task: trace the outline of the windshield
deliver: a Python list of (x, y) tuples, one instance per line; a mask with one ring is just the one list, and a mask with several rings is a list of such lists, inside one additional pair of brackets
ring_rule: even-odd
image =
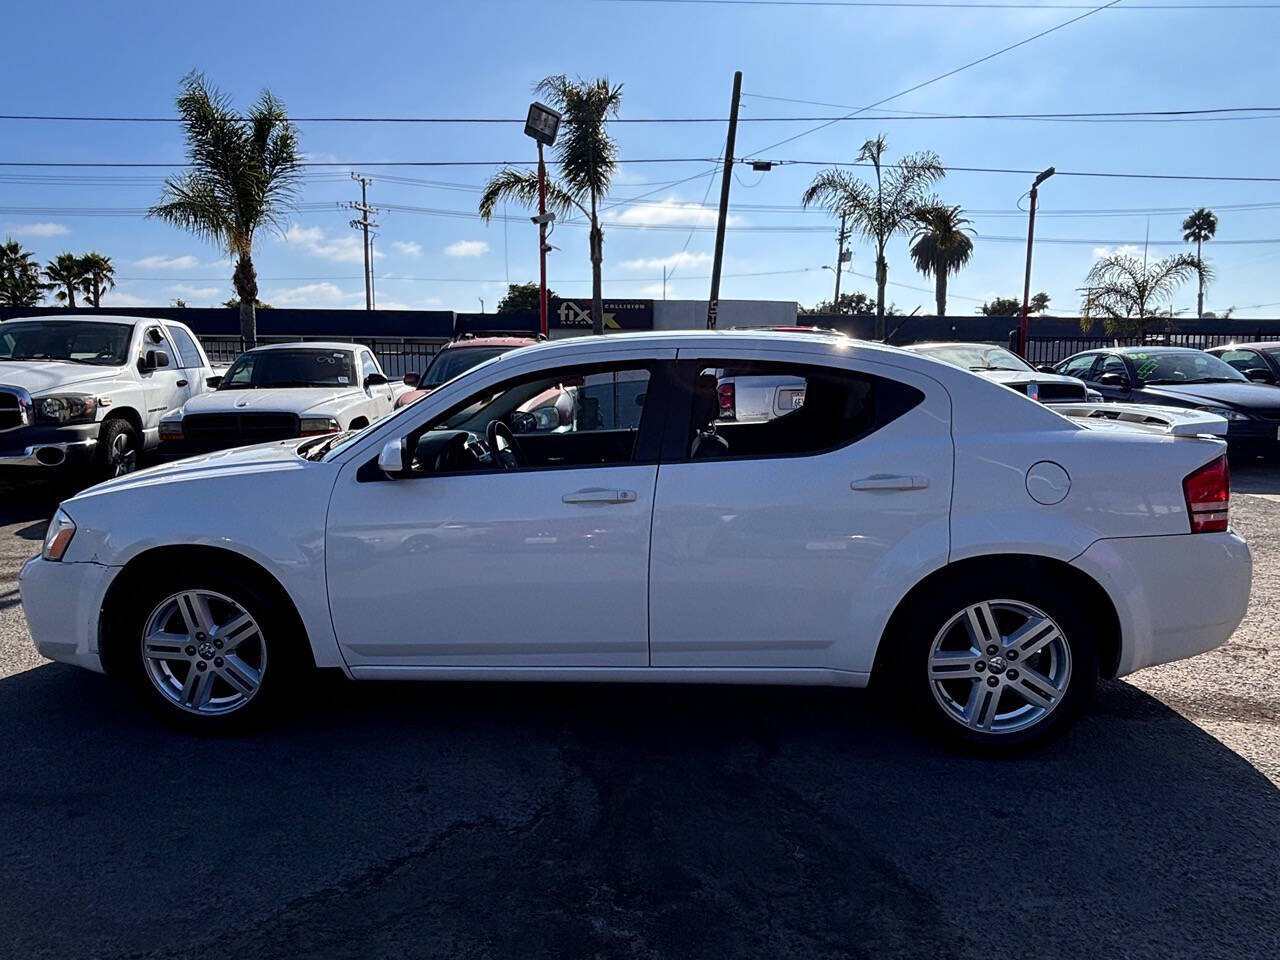
[(286, 388), (337, 388), (351, 386), (355, 381), (353, 360), (351, 351), (327, 349), (272, 349), (242, 354), (232, 365), (220, 383), (218, 390)]
[(34, 360), (59, 361), (118, 367), (126, 362), (133, 329), (133, 324), (56, 320), (5, 323), (0, 338), (0, 360)]
[(472, 347), (443, 349), (436, 356), (424, 375), (420, 388), (435, 388), (483, 362), (516, 348), (513, 346), (495, 346), (491, 347)]
[(1218, 357), (1200, 351), (1188, 350), (1175, 352), (1145, 353), (1137, 352), (1126, 355), (1134, 365), (1139, 380), (1145, 384), (1168, 384), (1240, 381), (1247, 381), (1246, 377)]
[(956, 366), (975, 371), (1000, 370), (1023, 371), (1033, 371), (1032, 367), (1007, 349), (997, 346), (957, 344), (926, 348), (918, 351)]

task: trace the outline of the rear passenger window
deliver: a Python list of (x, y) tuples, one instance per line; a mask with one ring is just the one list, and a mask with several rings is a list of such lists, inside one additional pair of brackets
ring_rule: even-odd
[(925, 395), (914, 387), (876, 376), (824, 367), (791, 364), (723, 361), (703, 364), (693, 370), (691, 418), (685, 455), (691, 459), (758, 458), (816, 454), (848, 445), (898, 418), (922, 401)]
[(179, 355), (179, 361), (178, 366), (188, 369), (201, 367), (202, 363), (199, 352), (192, 338), (182, 329), (175, 326), (168, 329)]

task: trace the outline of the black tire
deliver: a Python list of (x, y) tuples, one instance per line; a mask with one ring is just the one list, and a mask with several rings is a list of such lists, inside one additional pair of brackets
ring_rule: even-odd
[[(139, 700), (170, 725), (187, 732), (206, 734), (236, 733), (260, 727), (281, 714), (310, 672), (311, 660), (305, 651), (306, 641), (291, 611), (281, 609), (281, 601), (249, 578), (235, 572), (202, 567), (144, 577), (114, 601), (105, 613), (104, 657), (108, 672), (125, 683)], [(152, 667), (153, 659), (144, 653), (144, 635), (154, 616), (161, 616), (167, 600), (188, 592), (219, 595), (250, 615), (260, 630), (243, 643), (261, 644), (262, 654), (246, 649), (242, 654), (244, 662), (257, 673), (257, 688), (239, 704), (222, 712), (197, 712), (181, 706), (163, 691)], [(191, 643), (181, 652), (187, 663), (175, 652), (173, 661), (167, 663), (170, 684), (179, 685), (200, 660), (211, 681), (212, 701), (238, 693), (225, 678), (229, 660), (218, 655), (220, 648), (188, 654)], [(211, 600), (208, 605), (214, 620), (232, 621), (234, 609), (220, 601)]]
[(106, 420), (100, 430), (92, 466), (95, 483), (136, 471), (141, 453), (141, 439), (138, 432), (128, 420), (117, 417)]
[[(981, 577), (957, 577), (908, 602), (913, 605), (897, 618), (889, 638), (893, 676), (909, 718), (934, 736), (950, 744), (992, 755), (1016, 753), (1058, 738), (1076, 722), (1094, 695), (1099, 672), (1097, 626), (1090, 618), (1078, 593), (1059, 583), (1009, 568)], [(1067, 651), (1064, 655), (1055, 641), (1036, 651), (1021, 665), (1007, 658), (1007, 647), (964, 670), (968, 673), (983, 669), (978, 679), (946, 680), (937, 686), (930, 662), (936, 638), (949, 627), (941, 643), (943, 651), (965, 645), (973, 634), (964, 611), (980, 603), (991, 603), (997, 634), (1013, 631), (1026, 608), (1033, 608), (1055, 624)], [(1014, 680), (1026, 685), (1030, 678), (1028, 666), (1038, 673), (1051, 672), (1046, 664), (1060, 671), (1064, 661), (1068, 672), (1052, 707), (1036, 718), (1037, 707), (1024, 698)], [(976, 695), (996, 699), (982, 711), (966, 711), (971, 715), (1009, 724), (1004, 731), (977, 729), (961, 720), (959, 700), (995, 679), (994, 689)], [(1032, 707), (1020, 722), (1016, 714), (1023, 703)], [(1041, 637), (1053, 634), (1048, 626), (1032, 631)], [(1031, 636), (1026, 643), (1033, 648), (1037, 637)], [(1031, 694), (1039, 690), (1037, 676)]]

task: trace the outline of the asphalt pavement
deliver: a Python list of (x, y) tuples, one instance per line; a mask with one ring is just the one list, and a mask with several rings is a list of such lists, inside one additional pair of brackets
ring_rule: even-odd
[(1280, 588), (1280, 468), (1237, 469), (1232, 517), (1255, 551), (1254, 589), (1248, 617), (1230, 643), (1214, 653), (1103, 685), (1092, 711), (1065, 739), (1035, 754), (998, 763), (950, 753), (899, 727), (870, 695), (831, 690), (686, 687), (322, 684), (309, 709), (286, 725), (242, 739), (188, 738), (159, 727), (107, 679), (42, 660), (31, 648), (14, 579), (23, 559), (36, 551), (54, 500), (28, 491), (0, 492), (0, 958), (676, 957), (1138, 958), (1280, 957), (1280, 648), (1275, 629)]

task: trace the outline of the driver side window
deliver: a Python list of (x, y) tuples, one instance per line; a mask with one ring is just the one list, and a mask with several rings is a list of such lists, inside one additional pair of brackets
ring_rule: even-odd
[(634, 463), (651, 380), (648, 366), (615, 366), (544, 371), (476, 393), (407, 438), (406, 454), (411, 474), (456, 473), (620, 465)]

